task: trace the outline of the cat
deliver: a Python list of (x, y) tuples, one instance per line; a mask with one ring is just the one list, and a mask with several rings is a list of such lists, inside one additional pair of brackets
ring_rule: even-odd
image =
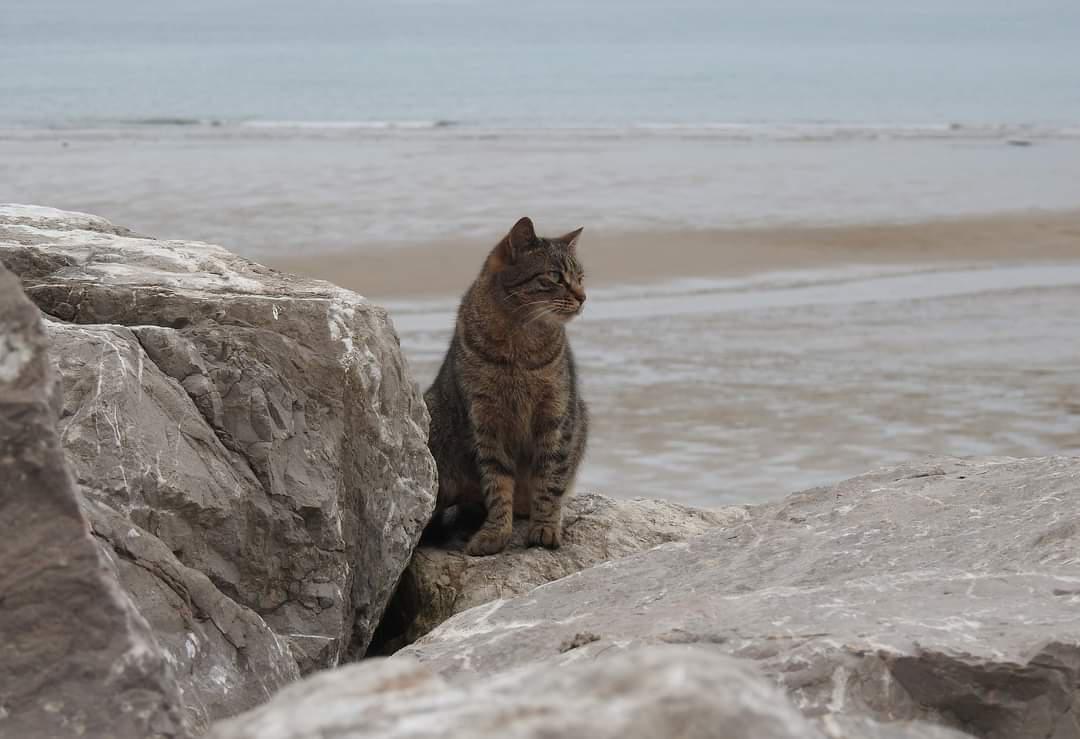
[(511, 538), (513, 516), (530, 517), (527, 544), (556, 550), (561, 544), (562, 504), (585, 452), (588, 423), (587, 409), (579, 391), (576, 368), (564, 325), (581, 313), (585, 300), (584, 273), (575, 253), (582, 228), (557, 238), (538, 238), (530, 218), (521, 218), (487, 256), (481, 271), (461, 300), (452, 341), (436, 378), (424, 395), (431, 417), (429, 447), (437, 465), (439, 482), (435, 520), (450, 507), (481, 503), (485, 511), (482, 524), (465, 545), (465, 553), (478, 557), (503, 551)]

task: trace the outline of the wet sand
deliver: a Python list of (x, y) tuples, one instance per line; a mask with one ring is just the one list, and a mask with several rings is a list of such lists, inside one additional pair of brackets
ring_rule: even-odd
[[(571, 325), (571, 334), (592, 418), (589, 448), (578, 486), (621, 497), (660, 497), (703, 506), (771, 500), (793, 491), (831, 482), (880, 466), (932, 455), (1079, 455), (1080, 444), (1080, 261), (962, 267), (922, 266), (796, 271), (738, 279), (670, 283), (649, 289), (597, 289), (585, 314)], [(441, 363), (453, 321), (454, 301), (390, 302), (389, 306), (417, 382), (426, 387)]]
[[(920, 224), (798, 229), (777, 228), (682, 235), (679, 245), (639, 235), (617, 243), (600, 236), (582, 246), (592, 277), (590, 304), (570, 330), (593, 420), (589, 448), (578, 487), (622, 497), (661, 497), (701, 505), (763, 501), (884, 465), (931, 455), (1080, 455), (1080, 215), (1056, 213), (1000, 216)], [(472, 277), (484, 247), (462, 248), (441, 270), (429, 263), (440, 246), (395, 253), (389, 269), (361, 257), (351, 271), (317, 256), (309, 261), (308, 272), (384, 297), (417, 381), (426, 388), (442, 359), (453, 322), (457, 294)]]
[[(731, 277), (786, 270), (814, 269), (851, 264), (880, 265), (1020, 262), (1080, 259), (1080, 210), (1060, 212), (1025, 212), (907, 223), (825, 226), (779, 226), (717, 230), (692, 230), (621, 233), (587, 227), (580, 247), (590, 286), (641, 284), (684, 278)], [(486, 253), (501, 234), (493, 232), (490, 240), (452, 240), (412, 246), (370, 244), (363, 251), (262, 258), (270, 266), (329, 280), (378, 300), (411, 297), (434, 297), (459, 294), (475, 275)], [(540, 230), (561, 233), (582, 224), (539, 224)]]

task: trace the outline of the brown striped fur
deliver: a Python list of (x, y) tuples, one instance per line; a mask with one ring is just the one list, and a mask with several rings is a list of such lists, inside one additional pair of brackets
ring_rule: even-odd
[(528, 544), (556, 548), (560, 545), (562, 505), (584, 453), (588, 425), (586, 408), (578, 390), (575, 366), (564, 325), (581, 312), (585, 299), (582, 270), (575, 253), (581, 228), (558, 238), (537, 238), (531, 220), (523, 217), (489, 254), (480, 273), (462, 298), (450, 347), (434, 383), (424, 394), (431, 416), (429, 446), (438, 466), (439, 486), (436, 515), (453, 505), (480, 503), (486, 508), (486, 520), (465, 546), (467, 554), (488, 555), (502, 551), (510, 540), (513, 516), (529, 516)]

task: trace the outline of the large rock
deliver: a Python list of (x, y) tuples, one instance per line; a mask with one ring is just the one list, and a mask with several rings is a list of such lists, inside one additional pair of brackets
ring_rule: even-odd
[(148, 627), (108, 570), (80, 509), (77, 490), (66, 465), (55, 424), (61, 396), (50, 364), (46, 334), (38, 310), (22, 295), (18, 280), (0, 264), (0, 736), (15, 738), (97, 736), (138, 739), (188, 736), (171, 668)]
[(349, 652), (362, 655), (434, 505), (434, 466), (426, 446), (427, 415), (385, 311), (348, 290), (272, 271), (209, 244), (140, 238), (97, 217), (26, 206), (0, 206), (0, 260), (20, 275), (29, 296), (55, 320), (49, 329), (65, 384), (62, 439), (99, 539), (184, 677), (185, 704), (198, 723), (249, 707), (301, 672), (338, 663)]
[[(265, 533), (281, 528), (259, 484), (238, 456), (226, 449), (197, 413), (184, 389), (145, 356), (137, 338), (128, 328), (112, 325), (76, 325), (51, 322), (48, 327), (52, 348), (65, 381), (64, 412), (60, 426), (64, 445), (86, 499), (86, 513), (119, 578), (152, 627), (179, 677), (183, 700), (193, 727), (204, 729), (212, 719), (254, 706), (300, 674), (285, 637), (278, 635), (256, 612), (237, 603), (264, 581), (276, 545)], [(297, 557), (313, 557), (299, 541), (292, 548)]]
[(827, 714), (816, 722), (828, 739), (962, 739), (971, 735), (957, 730), (921, 721), (901, 721), (881, 722), (862, 716)]
[(424, 546), (417, 549), (385, 614), (371, 652), (388, 653), (419, 638), (456, 613), (498, 599), (509, 598), (591, 566), (669, 542), (685, 540), (716, 527), (732, 525), (747, 516), (743, 506), (731, 506), (711, 512), (664, 501), (642, 499), (619, 501), (595, 494), (577, 494), (566, 502), (562, 546), (556, 551), (526, 545), (527, 519), (516, 520), (512, 544), (502, 553), (488, 557), (471, 557), (458, 550)]
[(659, 737), (746, 739), (822, 739), (822, 733), (788, 704), (784, 697), (743, 662), (714, 653), (670, 647), (654, 647), (594, 661), (590, 660), (557, 669), (541, 665), (486, 678), (451, 684), (409, 659), (374, 660), (318, 674), (286, 689), (267, 705), (216, 725), (208, 739), (456, 739), (578, 739), (652, 739)]
[(130, 520), (96, 500), (85, 502), (92, 529), (103, 545), (109, 564), (149, 625), (173, 670), (188, 724), (201, 734), (215, 717), (231, 715), (266, 701), (276, 690), (300, 677), (285, 641), (273, 632), (261, 617), (221, 593), (201, 571), (184, 566), (161, 540), (134, 524)]
[[(752, 507), (737, 525), (591, 568), (511, 600), (494, 602), (457, 615), (400, 654), (412, 655), (439, 674), (488, 674), (539, 661), (557, 664), (654, 643), (695, 644), (756, 662), (808, 716), (855, 715), (883, 721), (925, 719), (985, 737), (1080, 737), (1080, 504), (1080, 460), (1071, 458), (944, 460), (891, 468), (795, 495), (779, 503)], [(578, 649), (560, 655), (560, 645), (582, 643)]]

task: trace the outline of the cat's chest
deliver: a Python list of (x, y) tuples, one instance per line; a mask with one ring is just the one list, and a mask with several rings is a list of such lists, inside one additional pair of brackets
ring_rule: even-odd
[(502, 429), (504, 435), (524, 439), (534, 435), (538, 427), (543, 427), (565, 415), (568, 392), (566, 379), (556, 374), (543, 375), (526, 371), (504, 371), (490, 378), (492, 392), (500, 411), (491, 420)]

